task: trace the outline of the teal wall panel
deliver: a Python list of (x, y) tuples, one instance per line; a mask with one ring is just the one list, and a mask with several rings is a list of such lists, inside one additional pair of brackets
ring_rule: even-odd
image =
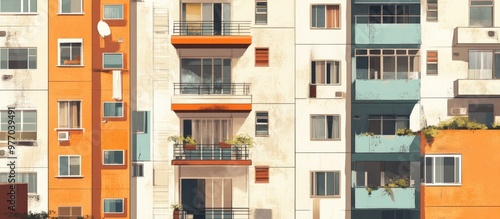
[(390, 100), (413, 101), (417, 102), (420, 98), (420, 79), (402, 80), (368, 80), (356, 79), (354, 83), (355, 83), (355, 100)]
[(421, 44), (421, 24), (369, 24), (361, 23), (354, 25), (355, 35), (355, 44), (417, 44)]
[(151, 115), (150, 111), (145, 111), (145, 118), (144, 120), (145, 124), (145, 128), (144, 133), (142, 133), (132, 134), (132, 157), (133, 161), (147, 161), (151, 160), (151, 119)]

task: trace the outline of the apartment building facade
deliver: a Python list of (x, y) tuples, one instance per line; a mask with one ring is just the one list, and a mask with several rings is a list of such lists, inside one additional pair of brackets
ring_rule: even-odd
[[(6, 183), (14, 181), (28, 183), (28, 203), (29, 210), (40, 212), (47, 209), (48, 203), (47, 177), (48, 173), (48, 161), (47, 152), (49, 143), (47, 138), (48, 90), (47, 82), (48, 78), (47, 64), (48, 6), (43, 1), (31, 0), (11, 2), (0, 1), (0, 144), (0, 183)], [(15, 165), (7, 166), (14, 161)], [(15, 174), (11, 174), (11, 170), (15, 170)], [(9, 109), (13, 110), (9, 114)]]
[(48, 18), (48, 67), (49, 75), (48, 79), (49, 91), (48, 106), (49, 110), (48, 117), (49, 160), (48, 183), (49, 195), (48, 210), (59, 217), (76, 217), (81, 216), (130, 218), (130, 120), (131, 114), (129, 110), (130, 98), (129, 67), (130, 43), (129, 1), (118, 0), (92, 1), (73, 0), (49, 2)]

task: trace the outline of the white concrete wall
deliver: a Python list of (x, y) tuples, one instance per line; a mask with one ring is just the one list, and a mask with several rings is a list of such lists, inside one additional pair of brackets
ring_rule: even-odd
[[(6, 31), (6, 37), (0, 37), (0, 48), (32, 47), (37, 49), (37, 65), (36, 69), (22, 70), (14, 70), (4, 69), (0, 70), (0, 109), (6, 110), (8, 106), (14, 106), (18, 109), (29, 109), (37, 111), (37, 137), (36, 146), (17, 146), (15, 151), (17, 157), (16, 164), (16, 172), (37, 172), (37, 194), (39, 198), (30, 198), (28, 202), (28, 210), (34, 212), (48, 211), (48, 164), (47, 155), (48, 143), (47, 132), (48, 122), (47, 117), (48, 111), (48, 74), (47, 57), (48, 51), (47, 47), (48, 37), (48, 4), (44, 1), (38, 1), (37, 9), (37, 13), (31, 14), (0, 14), (0, 31)], [(0, 159), (0, 172), (8, 172), (7, 159)], [(4, 81), (3, 77), (9, 75), (13, 77)], [(0, 149), (8, 149), (2, 146)]]

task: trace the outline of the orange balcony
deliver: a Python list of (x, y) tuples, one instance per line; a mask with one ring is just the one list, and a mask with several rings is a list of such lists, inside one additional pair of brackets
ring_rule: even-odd
[(179, 48), (247, 48), (252, 42), (252, 38), (250, 34), (250, 22), (237, 22), (233, 21), (229, 22), (201, 22), (182, 21), (178, 22), (174, 22), (173, 36), (171, 36), (171, 42), (174, 47)]

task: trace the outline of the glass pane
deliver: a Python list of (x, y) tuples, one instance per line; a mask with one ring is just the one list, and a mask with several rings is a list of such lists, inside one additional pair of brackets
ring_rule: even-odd
[[(479, 7), (471, 6), (470, 11), (470, 19), (469, 24), (470, 26), (487, 27), (491, 27), (493, 22), (493, 7), (489, 7), (481, 6)], [(475, 2), (470, 2), (473, 3)]]
[(69, 165), (68, 158), (67, 156), (61, 156), (63, 157), (59, 157), (59, 175), (64, 176), (69, 174), (68, 169), (69, 169), (68, 166)]
[(408, 65), (408, 57), (404, 56), (398, 56), (397, 59), (397, 79), (408, 79), (409, 66)]
[(0, 69), (8, 69), (8, 49), (0, 49)]
[(21, 12), (21, 1), (19, 0), (1, 0), (0, 3), (0, 12)]
[(332, 139), (333, 137), (333, 116), (326, 116), (327, 130), (327, 139)]
[(383, 67), (384, 65), (383, 79), (395, 79), (395, 57), (388, 56), (384, 56), (386, 57), (383, 57)]
[(311, 27), (315, 27), (317, 26), (316, 22), (317, 24), (317, 17), (316, 19), (317, 13), (317, 7), (319, 6), (314, 6), (316, 5), (312, 6), (311, 23)]
[(104, 68), (119, 68), (117, 69), (123, 68), (123, 55), (121, 54), (104, 54), (103, 67)]
[(35, 13), (37, 12), (37, 0), (30, 0), (30, 12)]
[(136, 112), (134, 112), (132, 118), (132, 131), (138, 133), (144, 133), (145, 131), (145, 120), (146, 112), (140, 111)]
[(23, 111), (23, 121), (26, 123), (36, 123), (36, 111)]
[(455, 165), (454, 161), (454, 157), (444, 157), (444, 182), (447, 183), (455, 183), (455, 169), (454, 165)]
[(316, 195), (321, 196), (321, 195), (325, 195), (325, 185), (325, 173), (323, 172), (317, 172), (316, 175)]
[(455, 175), (454, 173), (455, 177), (455, 183), (461, 183), (460, 176), (460, 167), (461, 169), (460, 157), (455, 157)]
[(323, 116), (313, 116), (311, 117), (312, 123), (312, 138), (315, 139), (325, 139), (325, 117)]
[(381, 127), (382, 123), (380, 119), (370, 119), (368, 122), (369, 128), (369, 132), (373, 132), (376, 135), (380, 135), (382, 132)]
[(395, 120), (393, 119), (384, 119), (383, 124), (383, 128), (382, 135), (391, 135), (395, 134), (396, 129), (394, 128), (396, 127)]
[(331, 196), (335, 194), (335, 183), (336, 185), (335, 177), (335, 173), (333, 172), (327, 172), (326, 175), (327, 179), (326, 180), (327, 183), (326, 188), (326, 195), (327, 195)]
[(444, 161), (443, 157), (435, 157), (435, 177), (435, 183), (444, 183)]
[(28, 8), (29, 4), (28, 6), (28, 0), (22, 0), (23, 3), (23, 7), (22, 12), (28, 12)]
[(8, 52), (9, 59), (8, 63), (9, 69), (28, 69), (28, 50), (26, 49), (9, 49)]
[(316, 27), (325, 27), (325, 6), (323, 5), (319, 6), (317, 6), (316, 17)]
[(123, 19), (123, 5), (105, 5), (104, 8), (104, 18), (107, 19)]

